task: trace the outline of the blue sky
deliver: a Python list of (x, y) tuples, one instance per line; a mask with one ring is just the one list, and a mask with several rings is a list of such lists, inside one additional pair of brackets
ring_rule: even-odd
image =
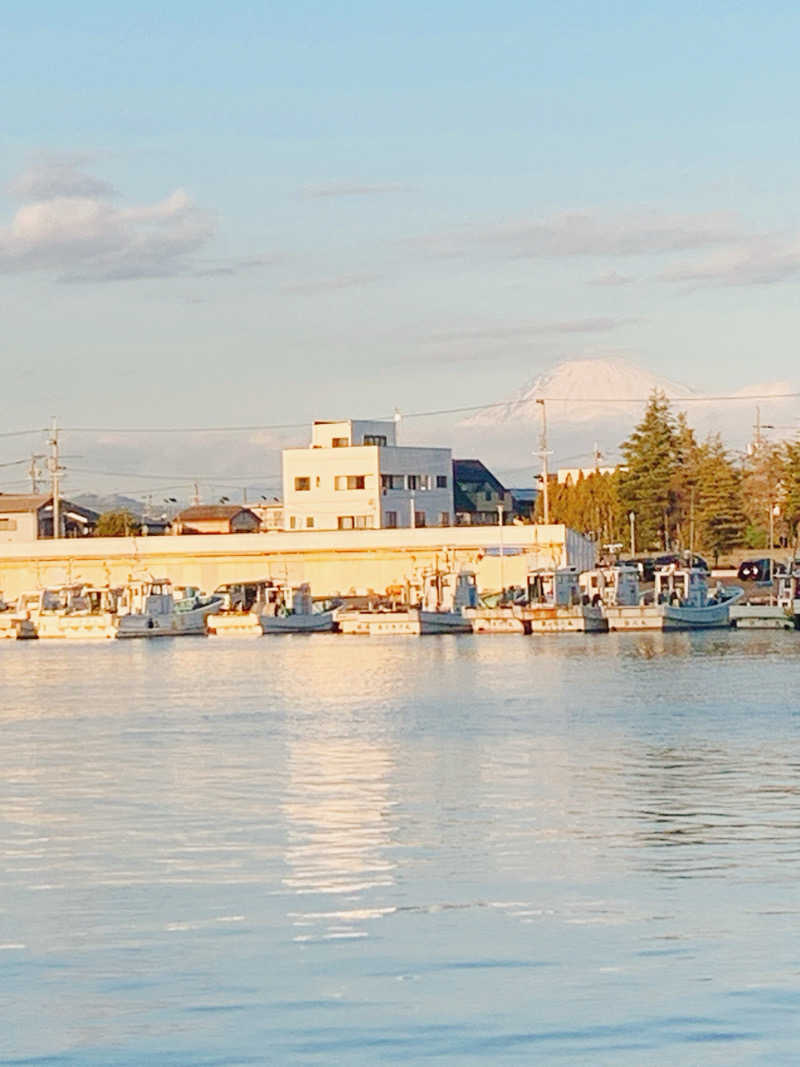
[(0, 129), (0, 301), (4, 340), (0, 354), (7, 429), (26, 428), (56, 413), (68, 424), (266, 423), (468, 404), (503, 398), (560, 358), (615, 354), (701, 389), (795, 379), (800, 272), (796, 49), (800, 20), (797, 5), (574, 3), (231, 3), (113, 4), (83, 3), (18, 5), (3, 15), (4, 120)]

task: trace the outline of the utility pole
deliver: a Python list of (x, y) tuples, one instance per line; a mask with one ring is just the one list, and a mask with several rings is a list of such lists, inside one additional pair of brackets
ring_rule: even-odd
[(628, 516), (630, 524), (630, 534), (631, 554), (632, 558), (636, 553), (635, 530), (635, 512), (631, 510)]
[(32, 494), (37, 494), (39, 490), (38, 482), (42, 472), (38, 466), (37, 461), (46, 458), (41, 454), (32, 454), (31, 461), (28, 471), (28, 475), (31, 480), (31, 490)]
[(48, 443), (50, 447), (49, 466), (49, 471), (51, 478), (53, 529), (53, 538), (59, 538), (61, 534), (60, 481), (60, 475), (64, 469), (60, 464), (59, 457), (59, 432), (56, 417), (52, 417), (51, 433)]
[(194, 482), (193, 485), (193, 505), (196, 506), (200, 504), (199, 487), (198, 483)]
[(552, 453), (548, 450), (547, 443), (547, 431), (546, 408), (544, 399), (537, 399), (536, 403), (541, 405), (541, 412), (542, 418), (540, 438), (540, 448), (537, 454), (540, 458), (542, 462), (542, 475), (541, 473), (543, 496), (543, 520), (545, 524), (549, 524), (549, 498), (548, 467), (547, 458)]

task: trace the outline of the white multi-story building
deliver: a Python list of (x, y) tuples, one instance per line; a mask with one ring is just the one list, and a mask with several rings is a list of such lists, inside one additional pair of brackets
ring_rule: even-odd
[(311, 447), (283, 450), (283, 483), (285, 530), (318, 529), (322, 530), (445, 526), (453, 525), (453, 483), (451, 450), (444, 448), (404, 447), (396, 445), (395, 422), (346, 420), (334, 422), (314, 421)]

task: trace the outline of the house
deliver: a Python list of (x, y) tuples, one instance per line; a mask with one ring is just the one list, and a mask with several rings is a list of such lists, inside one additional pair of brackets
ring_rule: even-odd
[(179, 535), (198, 534), (222, 534), (259, 532), (261, 523), (258, 516), (249, 508), (241, 505), (195, 505), (187, 508), (176, 515), (172, 522), (172, 532)]
[(399, 446), (396, 441), (396, 424), (392, 421), (343, 420), (333, 422), (316, 420), (312, 426), (312, 439), (309, 447), (283, 450), (284, 528), (288, 530), (314, 529), (321, 530), (449, 526), (453, 524), (452, 454), (448, 448)]
[(262, 532), (266, 532), (280, 530), (284, 530), (284, 511), (282, 502), (275, 498), (272, 500), (249, 505), (250, 509), (259, 517)]
[[(51, 494), (0, 494), (0, 543), (28, 542), (53, 537), (53, 498)], [(59, 498), (59, 536), (73, 538), (91, 535), (99, 517), (99, 513)]]
[(456, 520), (457, 525), (498, 525), (501, 505), (505, 524), (511, 522), (513, 517), (513, 504), (512, 495), (482, 462), (476, 459), (453, 460), (453, 472)]

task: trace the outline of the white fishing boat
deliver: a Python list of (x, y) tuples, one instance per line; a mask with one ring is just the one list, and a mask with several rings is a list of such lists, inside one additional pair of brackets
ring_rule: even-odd
[(222, 602), (219, 611), (207, 618), (207, 628), (210, 636), (262, 636), (261, 615), (265, 613), (267, 603), (274, 584), (269, 578), (264, 580), (233, 582), (220, 585), (214, 591), (214, 596), (219, 596)]
[(207, 617), (218, 611), (222, 604), (222, 598), (218, 596), (203, 596), (194, 588), (188, 586), (176, 600), (170, 580), (149, 577), (130, 581), (123, 589), (118, 604), (117, 638), (149, 638), (171, 636), (205, 635)]
[(354, 635), (401, 635), (418, 636), (436, 634), (470, 633), (473, 628), (471, 620), (467, 617), (466, 610), (477, 606), (477, 590), (474, 572), (466, 569), (440, 571), (438, 567), (423, 571), (419, 579), (409, 584), (406, 597), (410, 602), (415, 594), (411, 590), (420, 590), (420, 601), (416, 604), (408, 603), (404, 606), (341, 612), (338, 616), (339, 627), (342, 633)]
[(607, 608), (609, 628), (617, 630), (657, 630), (666, 631), (723, 628), (730, 626), (730, 608), (743, 594), (742, 588), (718, 585), (713, 594), (709, 595), (706, 570), (691, 567), (679, 568), (673, 564), (656, 571), (654, 589), (642, 603)]
[(800, 628), (800, 560), (795, 559), (789, 562), (785, 568), (785, 572), (777, 577), (777, 604), (793, 622), (795, 628)]
[(337, 617), (337, 604), (315, 604), (308, 582), (294, 587), (270, 583), (265, 589), (266, 600), (259, 615), (259, 624), (264, 635), (287, 634), (306, 634), (332, 632), (338, 630)]
[(527, 574), (527, 603), (514, 609), (521, 619), (529, 625), (531, 633), (558, 632), (602, 632), (609, 629), (601, 605), (591, 603), (588, 597), (580, 589), (579, 572), (576, 566), (552, 569), (534, 569)]
[(119, 591), (108, 587), (93, 587), (78, 583), (70, 585), (46, 588), (22, 595), (18, 602), (18, 611), (28, 619), (36, 632), (36, 636), (42, 639), (95, 640), (113, 639), (116, 635), (117, 621), (117, 600)]

